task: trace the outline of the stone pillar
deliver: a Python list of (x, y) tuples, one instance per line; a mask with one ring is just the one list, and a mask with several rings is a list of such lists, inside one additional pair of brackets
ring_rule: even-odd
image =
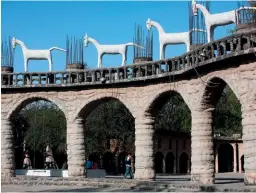
[(219, 144), (216, 144), (215, 157), (215, 173), (218, 173), (219, 172), (218, 161), (218, 154)]
[(84, 136), (84, 130), (83, 119), (81, 118), (77, 118), (73, 121), (67, 121), (67, 145), (68, 165), (68, 176), (71, 177), (86, 177), (85, 157)]
[(240, 149), (240, 145), (238, 142), (238, 157), (239, 169), (239, 173), (242, 173), (242, 165), (241, 154)]
[(218, 173), (219, 172), (218, 161), (218, 153), (216, 153), (215, 162), (215, 173)]
[(174, 161), (174, 174), (177, 174), (176, 163), (177, 156)]
[(234, 155), (233, 161), (234, 159), (233, 164), (234, 162), (233, 167), (233, 172), (236, 173), (237, 173), (237, 155), (236, 144), (231, 145), (233, 146), (233, 157)]
[(187, 163), (187, 172), (189, 175), (190, 171), (190, 160), (188, 160)]
[(241, 101), (242, 105), (242, 114), (243, 120), (242, 118), (243, 133), (244, 153), (244, 167), (245, 171), (244, 180), (245, 185), (256, 185), (256, 134), (255, 136), (256, 130), (256, 116), (255, 101), (251, 101), (247, 99), (243, 100), (245, 101)]
[(14, 177), (15, 175), (15, 156), (14, 151), (13, 136), (13, 132), (10, 120), (9, 119), (5, 119), (3, 115), (0, 116), (2, 116), (1, 121), (1, 176), (2, 178), (7, 177)]
[(166, 173), (166, 167), (165, 158), (163, 158), (163, 164), (162, 169), (163, 173)]
[(154, 134), (153, 125), (154, 121), (152, 117), (143, 115), (145, 116), (136, 118), (135, 121), (135, 179), (148, 180), (153, 180), (155, 179), (154, 158), (154, 153), (153, 138)]
[(214, 183), (215, 179), (214, 168), (214, 152), (213, 147), (212, 124), (212, 111), (210, 110), (204, 110), (200, 109), (202, 110), (194, 111), (192, 113), (192, 118), (191, 141), (192, 139), (191, 146), (191, 154), (192, 152), (191, 159), (192, 164), (191, 171), (191, 181), (197, 183), (210, 184)]

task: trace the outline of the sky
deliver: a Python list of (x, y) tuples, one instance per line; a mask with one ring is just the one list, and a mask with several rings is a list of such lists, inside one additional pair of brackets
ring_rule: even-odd
[[(133, 42), (135, 23), (143, 27), (144, 32), (147, 32), (146, 23), (147, 19), (149, 18), (160, 23), (166, 32), (184, 32), (189, 30), (189, 18), (188, 1), (153, 1), (149, 2), (145, 1), (114, 1), (95, 2), (85, 1), (70, 2), (64, 1), (41, 2), (1, 1), (2, 17), (1, 36), (2, 40), (10, 36), (20, 40), (24, 42), (27, 48), (32, 49), (48, 49), (55, 46), (66, 49), (66, 35), (82, 38), (86, 33), (95, 39), (101, 44), (120, 44)], [(210, 4), (211, 13), (216, 13), (233, 10), (238, 7), (237, 1), (212, 1)], [(89, 68), (97, 68), (97, 51), (93, 44), (89, 44), (88, 47), (84, 47), (84, 60), (87, 64)], [(66, 56), (65, 52), (55, 50), (52, 51), (53, 71), (64, 71), (66, 64)], [(44, 60), (39, 61), (31, 60), (28, 66), (28, 72), (46, 72), (49, 70), (48, 61)], [(24, 63), (23, 54), (20, 46), (15, 47), (14, 66), (14, 72), (24, 72)], [(103, 67), (116, 67), (121, 65), (121, 55), (105, 55), (103, 58)], [(175, 45), (173, 46), (168, 46), (166, 50), (166, 58), (177, 56), (186, 52), (186, 45)], [(156, 29), (152, 27), (154, 44), (153, 51), (153, 60), (159, 60), (159, 36)], [(222, 27), (218, 27), (215, 31), (214, 39), (218, 39), (228, 35), (228, 30), (234, 28), (234, 24)], [(127, 65), (132, 64), (133, 58), (133, 48), (128, 46), (127, 61)]]

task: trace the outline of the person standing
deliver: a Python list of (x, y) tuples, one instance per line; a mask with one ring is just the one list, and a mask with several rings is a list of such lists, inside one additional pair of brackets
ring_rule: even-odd
[(24, 158), (25, 156), (23, 163), (23, 169), (32, 169), (32, 165), (31, 162), (30, 157), (27, 150), (26, 149), (25, 154)]
[(128, 155), (125, 160), (126, 169), (124, 177), (125, 178), (128, 176), (126, 175), (130, 175), (130, 178), (133, 179), (134, 178), (131, 168), (131, 153), (128, 153)]

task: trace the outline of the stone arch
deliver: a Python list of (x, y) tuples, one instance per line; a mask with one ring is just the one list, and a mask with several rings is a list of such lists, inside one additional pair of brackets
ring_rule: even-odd
[(67, 114), (65, 105), (60, 102), (60, 101), (55, 99), (51, 97), (43, 97), (36, 95), (37, 96), (33, 96), (25, 97), (20, 100), (14, 104), (12, 108), (8, 111), (7, 118), (8, 119), (9, 119), (17, 113), (24, 107), (28, 104), (29, 104), (36, 101), (43, 100), (54, 103), (54, 104), (58, 106), (58, 107), (64, 114), (67, 120)]
[[(109, 96), (111, 97), (105, 96), (107, 97), (100, 97), (102, 98), (94, 97), (93, 97), (88, 100), (87, 100), (80, 105), (76, 112), (72, 117), (71, 122), (72, 120), (74, 121), (79, 120), (79, 126), (81, 134), (83, 133), (83, 135), (81, 135), (81, 146), (84, 146), (85, 137), (86, 137), (86, 120), (89, 115), (99, 106), (110, 101), (117, 101), (122, 104), (122, 107), (128, 110), (129, 114), (134, 118), (134, 116), (131, 112), (126, 106), (118, 97)], [(103, 156), (103, 166), (106, 171), (106, 173), (110, 174), (114, 174), (119, 171), (117, 171), (117, 165), (115, 162), (119, 161), (115, 159), (116, 152), (118, 149), (114, 142), (114, 149), (112, 149), (111, 140), (116, 140), (114, 139), (109, 139), (107, 140), (106, 139), (106, 146), (110, 147), (106, 149), (111, 149), (111, 151), (106, 152)], [(69, 128), (67, 129), (71, 132), (72, 132)], [(84, 147), (80, 148), (84, 149)], [(82, 105), (85, 104), (84, 106)]]
[(188, 96), (181, 91), (181, 92), (177, 89), (178, 90), (173, 89), (173, 90), (168, 89), (168, 86), (165, 87), (167, 87), (166, 89), (162, 91), (157, 93), (156, 95), (151, 95), (153, 96), (149, 97), (149, 103), (146, 105), (145, 106), (142, 112), (148, 114), (154, 114), (154, 111), (160, 110), (172, 95), (180, 95), (180, 96), (183, 100), (186, 105), (188, 106), (189, 110), (191, 110), (191, 104), (189, 99)]
[(118, 156), (118, 173), (120, 173), (124, 174), (125, 172), (125, 164), (126, 152), (122, 151), (124, 152), (121, 152)]
[(199, 105), (202, 108), (206, 107), (205, 104), (207, 104), (216, 105), (219, 100), (221, 96), (221, 94), (224, 88), (228, 85), (238, 100), (240, 101), (240, 96), (239, 89), (237, 89), (237, 86), (235, 86), (231, 79), (223, 76), (209, 76), (207, 79), (206, 84), (201, 87), (203, 88), (199, 91), (201, 92), (199, 96), (200, 96)]
[[(214, 76), (213, 73), (209, 75), (205, 86), (202, 86), (199, 95), (199, 102), (192, 114), (192, 130), (191, 134), (192, 138), (191, 158), (192, 164), (192, 180), (198, 181), (200, 177), (200, 181), (204, 183), (212, 183), (215, 181), (214, 166), (215, 162), (214, 161), (213, 129), (213, 113), (225, 87), (228, 85), (240, 103), (241, 105), (240, 99), (241, 99), (238, 87), (239, 84), (235, 84), (232, 79), (233, 79), (230, 75)], [(239, 79), (239, 74), (235, 76), (237, 82)]]
[(220, 144), (219, 148), (218, 149), (218, 164), (219, 172), (233, 172), (234, 164), (234, 150), (232, 145), (228, 143), (223, 143), (225, 144)]
[(174, 173), (174, 169), (175, 157), (173, 153), (172, 152), (168, 152), (165, 159), (166, 173)]
[[(131, 115), (135, 118), (136, 116), (135, 112), (137, 111), (133, 110), (132, 105), (128, 102), (124, 100), (120, 97), (114, 97), (112, 93), (104, 93), (104, 97), (97, 96), (91, 97), (88, 100), (82, 101), (82, 104), (79, 104), (79, 105), (73, 116), (71, 120), (75, 120), (77, 117), (81, 117), (82, 114), (86, 116), (86, 117), (93, 111), (91, 110), (95, 108), (99, 105), (102, 104), (111, 100), (116, 100), (123, 104), (124, 105), (126, 109), (128, 109)], [(86, 109), (88, 109), (87, 113), (86, 110)]]
[[(20, 100), (17, 102), (15, 104), (8, 112), (7, 117), (6, 117), (10, 122), (12, 126), (12, 134), (16, 135), (15, 134), (14, 128), (12, 124), (16, 117), (15, 116), (25, 107), (30, 104), (34, 102), (40, 101), (46, 101), (52, 103), (58, 107), (60, 109), (64, 116), (66, 122), (67, 124), (67, 118), (65, 110), (66, 108), (58, 101), (53, 98), (49, 97), (33, 96), (28, 96), (30, 97), (25, 97)], [(33, 153), (29, 151), (31, 162), (32, 162), (32, 166), (35, 170), (35, 168), (41, 169), (44, 168), (44, 158), (45, 158), (42, 152), (38, 151), (34, 151)], [(23, 165), (24, 151), (23, 147), (18, 147), (18, 149), (14, 148), (15, 159), (16, 165), (16, 169), (20, 169)], [(63, 160), (66, 160), (66, 155), (64, 154), (59, 154), (53, 150), (54, 152), (54, 158), (59, 168), (63, 164)], [(11, 137), (15, 140), (15, 136)], [(27, 151), (30, 148), (26, 148)], [(66, 127), (65, 130), (66, 132)], [(57, 154), (58, 156), (55, 155)]]
[(112, 152), (108, 151), (104, 153), (103, 158), (103, 166), (107, 174), (113, 174), (115, 173), (115, 169), (114, 160), (115, 156)]
[(188, 154), (184, 152), (180, 155), (179, 160), (179, 173), (184, 174), (188, 173), (189, 169), (189, 163), (190, 163)]
[(155, 155), (155, 169), (156, 173), (163, 173), (163, 166), (164, 156), (162, 152), (157, 152)]

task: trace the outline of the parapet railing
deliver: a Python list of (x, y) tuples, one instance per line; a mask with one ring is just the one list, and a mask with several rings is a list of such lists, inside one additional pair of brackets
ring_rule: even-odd
[(156, 61), (144, 62), (127, 66), (112, 68), (91, 69), (70, 71), (50, 72), (15, 73), (1, 73), (1, 82), (2, 88), (38, 87), (64, 86), (81, 85), (86, 85), (109, 84), (124, 82), (152, 79), (166, 76), (182, 74), (198, 66), (212, 63), (230, 57), (244, 54), (244, 51), (252, 48), (256, 48), (256, 29), (242, 34), (235, 34), (200, 46), (180, 56), (168, 59)]

